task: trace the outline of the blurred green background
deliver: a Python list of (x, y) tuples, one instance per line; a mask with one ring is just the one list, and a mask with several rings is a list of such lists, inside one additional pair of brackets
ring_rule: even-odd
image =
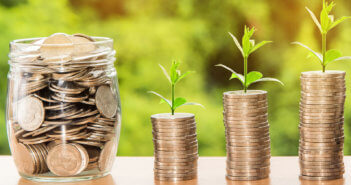
[[(198, 126), (199, 152), (201, 156), (212, 156), (225, 155), (225, 139), (222, 118), (222, 92), (240, 89), (240, 84), (236, 80), (228, 81), (230, 73), (221, 68), (214, 67), (215, 64), (224, 63), (239, 72), (243, 71), (242, 57), (227, 33), (229, 31), (241, 38), (245, 24), (258, 28), (255, 37), (256, 41), (271, 40), (275, 42), (253, 54), (249, 60), (249, 71), (254, 70), (262, 71), (265, 76), (280, 78), (286, 85), (282, 87), (275, 83), (260, 83), (251, 88), (267, 90), (269, 94), (269, 118), (273, 155), (298, 155), (298, 126), (299, 78), (300, 72), (321, 69), (316, 60), (306, 57), (308, 53), (299, 47), (291, 45), (291, 41), (301, 41), (315, 49), (320, 48), (320, 35), (304, 7), (308, 6), (315, 12), (320, 11), (322, 0), (296, 0), (292, 1), (272, 0), (223, 0), (219, 1), (209, 0), (89, 0), (0, 0), (0, 110), (0, 154), (9, 154), (5, 120), (5, 110), (8, 63), (8, 44), (13, 39), (47, 36), (55, 32), (76, 33), (84, 33), (90, 35), (113, 37), (117, 56), (116, 66), (119, 78), (122, 107), (122, 128), (118, 156), (149, 156), (153, 155), (150, 115), (169, 111), (166, 104), (159, 104), (159, 99), (145, 92), (151, 89), (168, 96), (171, 88), (158, 66), (159, 62), (168, 68), (172, 60), (181, 60), (181, 70), (192, 70), (197, 71), (178, 84), (176, 95), (185, 97), (190, 101), (202, 103), (206, 108), (194, 107), (182, 107), (178, 111), (195, 113)], [(336, 28), (329, 34), (328, 42), (329, 48), (338, 48), (346, 55), (351, 55), (351, 21)], [(351, 154), (351, 134), (349, 129), (351, 120), (351, 101), (347, 97), (345, 107), (345, 154)], [(351, 15), (351, 0), (336, 0), (337, 6), (333, 13), (338, 17), (342, 15)], [(351, 62), (340, 62), (329, 64), (328, 69), (344, 70), (351, 75)], [(346, 76), (347, 86), (351, 84), (350, 76)], [(349, 88), (346, 96), (351, 96)]]

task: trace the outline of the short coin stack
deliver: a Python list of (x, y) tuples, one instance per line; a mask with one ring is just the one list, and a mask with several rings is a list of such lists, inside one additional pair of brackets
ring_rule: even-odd
[(267, 178), (270, 172), (270, 140), (267, 107), (267, 91), (251, 90), (246, 93), (242, 91), (225, 92), (223, 97), (224, 111), (224, 123), (226, 132), (227, 152), (227, 178), (231, 180), (257, 180)]
[(155, 179), (167, 181), (176, 181), (189, 180), (197, 177), (197, 172), (198, 146), (196, 131), (196, 124), (194, 115), (186, 113), (176, 113), (175, 115), (167, 114), (158, 114), (151, 116), (151, 118), (153, 129), (153, 137), (155, 161), (154, 162), (154, 171)]
[(310, 72), (303, 72), (301, 75), (301, 89), (300, 112), (300, 123), (299, 127), (300, 131), (300, 136), (299, 151), (301, 178), (308, 180), (328, 180), (342, 178), (344, 171), (343, 154), (344, 132), (343, 125), (344, 119), (343, 114), (344, 110), (345, 92), (345, 72), (339, 71), (328, 71), (324, 72), (318, 71), (312, 71)]
[(119, 105), (113, 66), (114, 56), (114, 50), (107, 45), (99, 44), (91, 37), (80, 34), (69, 35), (61, 33), (57, 33), (45, 38), (36, 38), (32, 43), (20, 44), (13, 44), (11, 48), (10, 61), (13, 65), (9, 75), (8, 115), (11, 132), (10, 143), (15, 162), (21, 174), (28, 176), (48, 176), (52, 175), (61, 176), (73, 176), (91, 170), (85, 174), (105, 173), (109, 171), (117, 149), (117, 140)]

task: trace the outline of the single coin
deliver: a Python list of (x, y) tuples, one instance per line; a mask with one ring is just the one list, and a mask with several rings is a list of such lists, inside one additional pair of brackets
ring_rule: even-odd
[(32, 96), (27, 96), (19, 101), (17, 105), (17, 120), (22, 129), (26, 130), (27, 131), (32, 131), (37, 129), (40, 127), (44, 120), (45, 115), (45, 111), (43, 105), (43, 104), (39, 99)]
[(343, 178), (343, 177), (342, 173), (341, 175), (331, 176), (310, 176), (300, 175), (300, 179), (305, 180), (321, 181), (330, 180), (339, 179)]
[(12, 153), (16, 166), (19, 172), (25, 174), (30, 175), (34, 174), (35, 170), (35, 160), (34, 162), (33, 154), (28, 150), (26, 146), (20, 143), (16, 145)]
[(71, 176), (76, 175), (82, 172), (83, 171), (82, 166), (86, 165), (85, 164), (84, 160), (85, 162), (84, 156), (85, 157), (78, 148), (73, 145), (69, 144), (60, 144), (55, 146), (49, 151), (47, 159), (47, 164), (50, 171), (56, 175), (61, 176)]
[(228, 180), (237, 181), (251, 181), (263, 179), (268, 178), (269, 174), (263, 174), (265, 175), (257, 176), (236, 176), (226, 175), (226, 177)]
[(248, 99), (249, 98), (266, 97), (267, 95), (267, 91), (257, 90), (250, 90), (246, 92), (242, 91), (244, 90), (239, 90), (237, 91), (231, 91), (223, 93), (224, 98), (225, 97), (232, 98), (244, 98)]
[(96, 49), (96, 47), (93, 42), (91, 37), (87, 36), (83, 34), (74, 34), (74, 35), (69, 37), (69, 38), (73, 43), (74, 47), (74, 51), (73, 53), (74, 55), (85, 54), (83, 53), (88, 54)]
[(45, 58), (49, 58), (51, 57), (68, 55), (72, 54), (74, 50), (73, 44), (72, 42), (66, 34), (60, 33), (56, 33), (46, 38), (43, 42), (42, 47), (41, 45), (40, 50), (41, 56), (43, 56)]
[(346, 74), (345, 71), (328, 70), (324, 72), (320, 71), (314, 71), (302, 72), (301, 74), (301, 78), (344, 78)]
[(117, 147), (116, 148), (116, 144), (114, 139), (105, 144), (100, 154), (99, 160), (98, 162), (98, 166), (101, 172), (102, 171), (110, 171), (110, 170), (112, 167), (113, 163), (115, 159)]
[(197, 176), (197, 174), (191, 175), (192, 176), (178, 177), (166, 177), (160, 176), (156, 174), (155, 173), (155, 177), (154, 175), (155, 180), (164, 181), (175, 181), (173, 182), (179, 181), (183, 181), (195, 179)]
[(98, 88), (95, 95), (96, 103), (97, 108), (102, 115), (108, 118), (111, 118), (115, 116), (117, 111), (118, 106), (116, 97), (109, 86), (105, 85), (103, 85)]

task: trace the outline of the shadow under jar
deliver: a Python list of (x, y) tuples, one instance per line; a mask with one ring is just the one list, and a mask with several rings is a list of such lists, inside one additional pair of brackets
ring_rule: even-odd
[(8, 76), (7, 117), (8, 138), (12, 154), (19, 173), (24, 178), (41, 181), (73, 181), (97, 178), (108, 174), (113, 164), (117, 150), (121, 123), (120, 106), (117, 76), (114, 66), (115, 56), (112, 39), (101, 37), (91, 37), (81, 34), (69, 35), (58, 33), (45, 38), (22, 39), (11, 42), (10, 47), (9, 61), (10, 69)]

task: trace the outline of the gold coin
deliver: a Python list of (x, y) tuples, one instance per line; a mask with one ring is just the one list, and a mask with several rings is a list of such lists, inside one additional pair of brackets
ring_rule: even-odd
[(324, 72), (320, 71), (314, 71), (302, 72), (301, 74), (301, 78), (327, 78), (331, 79), (336, 78), (344, 78), (346, 74), (344, 71), (343, 71), (328, 70)]
[(242, 98), (246, 99), (253, 98), (261, 97), (265, 97), (267, 96), (267, 92), (266, 91), (258, 90), (250, 90), (246, 92), (242, 91), (244, 90), (239, 90), (237, 91), (231, 91), (223, 93), (224, 98), (225, 97), (232, 98)]
[(16, 113), (17, 115), (17, 120), (22, 129), (23, 129), (27, 131), (32, 131), (37, 129), (40, 127), (44, 120), (45, 115), (45, 111), (43, 105), (43, 104), (39, 99), (32, 96), (27, 96), (19, 101), (16, 107), (17, 107)]
[(330, 180), (339, 179), (343, 178), (343, 177), (342, 173), (341, 175), (331, 176), (310, 176), (300, 175), (300, 179), (305, 180), (321, 181)]
[(94, 45), (93, 40), (92, 38), (83, 34), (75, 34), (69, 37), (69, 39), (73, 42), (74, 46), (74, 49), (73, 54), (78, 56), (83, 54), (90, 55), (88, 54), (95, 50), (96, 50), (96, 46)]
[(111, 118), (115, 116), (117, 112), (118, 104), (116, 97), (112, 90), (110, 86), (104, 85), (98, 88), (95, 95), (96, 103), (97, 108), (102, 115), (108, 118)]
[(99, 160), (98, 162), (98, 166), (101, 172), (102, 171), (110, 171), (112, 167), (114, 161), (116, 157), (117, 144), (116, 144), (114, 139), (112, 139), (112, 140), (106, 143), (103, 148), (100, 154)]
[(172, 115), (168, 113), (163, 113), (161, 114), (156, 114), (151, 116), (151, 117), (152, 122), (179, 122), (186, 123), (182, 121), (193, 120), (194, 120), (194, 114), (186, 113), (176, 113), (173, 115)]
[(60, 33), (56, 33), (48, 37), (44, 40), (42, 45), (40, 48), (40, 53), (44, 58), (48, 58), (58, 56), (63, 56), (72, 54), (74, 50), (73, 44), (66, 34)]
[(20, 143), (18, 144), (16, 144), (12, 154), (15, 162), (15, 164), (19, 172), (27, 175), (31, 175), (35, 173), (35, 161), (33, 157), (33, 154), (28, 150), (26, 146)]
[(55, 146), (49, 151), (47, 159), (47, 165), (51, 172), (58, 176), (71, 176), (76, 175), (80, 173), (84, 170), (82, 167), (86, 165), (85, 163), (86, 159), (84, 159), (85, 155), (82, 155), (82, 153), (76, 146), (69, 144), (60, 144)]
[(265, 175), (257, 176), (236, 176), (226, 175), (226, 177), (228, 180), (237, 181), (250, 181), (263, 179), (268, 178), (269, 174), (263, 174)]

